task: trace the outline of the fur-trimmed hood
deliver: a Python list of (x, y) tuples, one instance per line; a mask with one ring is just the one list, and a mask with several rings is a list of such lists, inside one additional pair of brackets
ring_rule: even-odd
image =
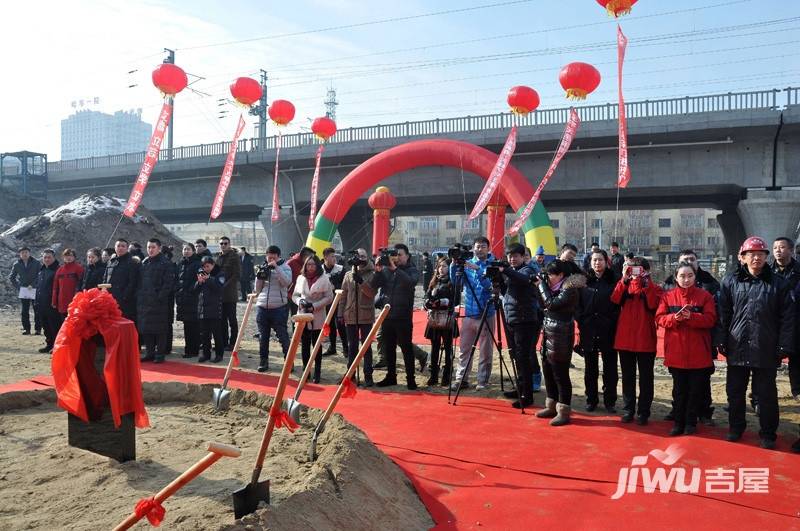
[(580, 289), (586, 287), (587, 283), (587, 279), (585, 275), (576, 273), (569, 276), (563, 283), (561, 288), (564, 289), (575, 288)]

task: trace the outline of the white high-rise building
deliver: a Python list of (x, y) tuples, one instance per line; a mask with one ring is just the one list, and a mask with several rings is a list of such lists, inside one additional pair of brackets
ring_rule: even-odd
[(80, 110), (61, 121), (61, 160), (65, 160), (143, 151), (147, 148), (152, 129), (151, 125), (141, 120), (142, 109), (127, 111), (118, 111), (113, 114), (108, 114), (93, 110)]

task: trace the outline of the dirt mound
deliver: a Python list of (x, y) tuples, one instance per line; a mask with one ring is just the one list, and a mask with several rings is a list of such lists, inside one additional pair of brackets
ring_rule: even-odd
[(47, 201), (41, 199), (37, 199), (22, 195), (6, 186), (0, 189), (0, 231), (4, 231), (17, 220), (24, 217), (37, 215), (43, 211), (51, 209), (52, 205)]
[[(37, 259), (43, 249), (52, 248), (58, 253), (66, 247), (76, 249), (80, 262), (84, 261), (85, 251), (92, 247), (104, 247), (119, 220), (125, 205), (125, 200), (105, 195), (84, 194), (66, 204), (37, 215), (20, 219), (0, 234), (0, 262), (8, 272), (17, 258), (17, 249), (27, 245)], [(143, 243), (152, 236), (158, 238), (166, 245), (179, 245), (182, 241), (167, 229), (144, 207), (140, 207), (135, 218), (123, 217), (114, 236)], [(16, 299), (16, 292), (6, 278), (9, 273), (4, 273), (0, 282), (0, 302), (10, 302)]]
[[(121, 463), (67, 446), (65, 413), (54, 406), (55, 395), (52, 390), (0, 394), (0, 484), (4, 493), (0, 500), (0, 529), (88, 529), (111, 528), (128, 515), (138, 500), (154, 494), (204, 455), (207, 440), (231, 444), (243, 450), (241, 458), (224, 458), (164, 503), (166, 514), (163, 526), (170, 529), (221, 529), (230, 530), (291, 529), (408, 530), (429, 528), (434, 524), (407, 477), (355, 427), (338, 415), (332, 417), (317, 445), (318, 459), (312, 463), (307, 456), (311, 435), (321, 412), (313, 409), (302, 412), (300, 428), (293, 434), (283, 429), (276, 430), (263, 469), (262, 480), (270, 479), (271, 504), (237, 522), (233, 520), (231, 493), (249, 481), (271, 401), (270, 396), (234, 390), (229, 411), (215, 412), (211, 403), (211, 386), (179, 383), (144, 384), (143, 390), (153, 428), (137, 431), (137, 461)], [(47, 499), (32, 511), (25, 499)]]

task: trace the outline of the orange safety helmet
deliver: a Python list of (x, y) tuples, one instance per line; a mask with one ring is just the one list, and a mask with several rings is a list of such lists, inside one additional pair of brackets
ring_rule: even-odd
[(744, 241), (740, 248), (739, 253), (740, 255), (744, 254), (749, 251), (761, 251), (769, 253), (770, 251), (765, 240), (759, 237), (755, 236), (751, 236)]

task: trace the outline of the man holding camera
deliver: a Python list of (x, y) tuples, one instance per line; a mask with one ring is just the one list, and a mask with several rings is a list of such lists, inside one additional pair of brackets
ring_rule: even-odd
[[(342, 285), (345, 272), (343, 266), (337, 263), (335, 248), (329, 247), (323, 250), (323, 262), (322, 266), (324, 273), (328, 275), (330, 281), (334, 289), (342, 289)], [(330, 326), (329, 345), (327, 349), (322, 355), (329, 356), (336, 354), (336, 348), (337, 332), (342, 345), (342, 349), (343, 355), (348, 356), (348, 340), (344, 320), (341, 318), (342, 312), (337, 310), (337, 314), (333, 319), (332, 326)], [(330, 305), (326, 309), (326, 315), (331, 309)]]
[(492, 367), (493, 347), (493, 336), (495, 327), (494, 308), (488, 309), (486, 322), (480, 337), (476, 338), (483, 313), (492, 293), (492, 282), (485, 274), (489, 261), (495, 258), (489, 253), (490, 243), (486, 237), (481, 236), (474, 239), (472, 253), (464, 253), (448, 252), (453, 261), (450, 267), (450, 277), (454, 285), (463, 285), (463, 294), (462, 298), (465, 312), (460, 332), (458, 368), (453, 390), (457, 390), (463, 376), (462, 388), (468, 388), (468, 376), (471, 370), (471, 362), (467, 365), (472, 345), (478, 341), (480, 350), (478, 366), (477, 385), (476, 389), (482, 390), (488, 387)]
[(508, 263), (498, 267), (505, 280), (506, 292), (503, 298), (503, 308), (508, 325), (509, 343), (516, 365), (518, 377), (518, 392), (511, 391), (506, 394), (510, 398), (516, 395), (518, 399), (511, 404), (516, 409), (527, 407), (533, 404), (533, 390), (531, 357), (536, 355), (533, 346), (534, 340), (538, 337), (541, 324), (539, 320), (539, 308), (534, 285), (535, 271), (531, 266), (524, 263), (525, 247), (519, 243), (510, 245), (506, 252)]
[[(347, 263), (352, 268), (345, 273), (341, 286), (343, 293), (340, 302), (344, 323), (346, 327), (347, 341), (342, 344), (347, 349), (348, 367), (352, 364), (359, 350), (360, 341), (365, 341), (375, 320), (374, 298), (377, 290), (371, 284), (376, 273), (365, 249), (359, 249), (353, 252)], [(372, 349), (369, 348), (364, 357), (364, 366), (365, 386), (370, 388), (373, 384), (373, 368)]]
[(256, 320), (259, 331), (259, 348), (260, 360), (258, 368), (258, 372), (267, 372), (269, 365), (269, 347), (270, 333), (274, 330), (282, 349), (284, 358), (288, 352), (290, 341), (287, 328), (289, 310), (288, 301), (288, 288), (292, 281), (292, 272), (288, 265), (280, 258), (282, 252), (278, 246), (270, 245), (267, 250), (264, 264), (259, 266), (256, 273), (257, 312)]
[(381, 328), (387, 364), (387, 376), (375, 385), (385, 387), (397, 385), (396, 368), (396, 350), (399, 345), (403, 354), (408, 390), (417, 389), (415, 378), (414, 355), (412, 343), (412, 317), (415, 286), (419, 280), (419, 272), (410, 260), (408, 247), (403, 244), (396, 244), (393, 249), (383, 250), (375, 265), (375, 274), (370, 284), (373, 289), (382, 289), (381, 305), (387, 303), (391, 305), (391, 309)]

